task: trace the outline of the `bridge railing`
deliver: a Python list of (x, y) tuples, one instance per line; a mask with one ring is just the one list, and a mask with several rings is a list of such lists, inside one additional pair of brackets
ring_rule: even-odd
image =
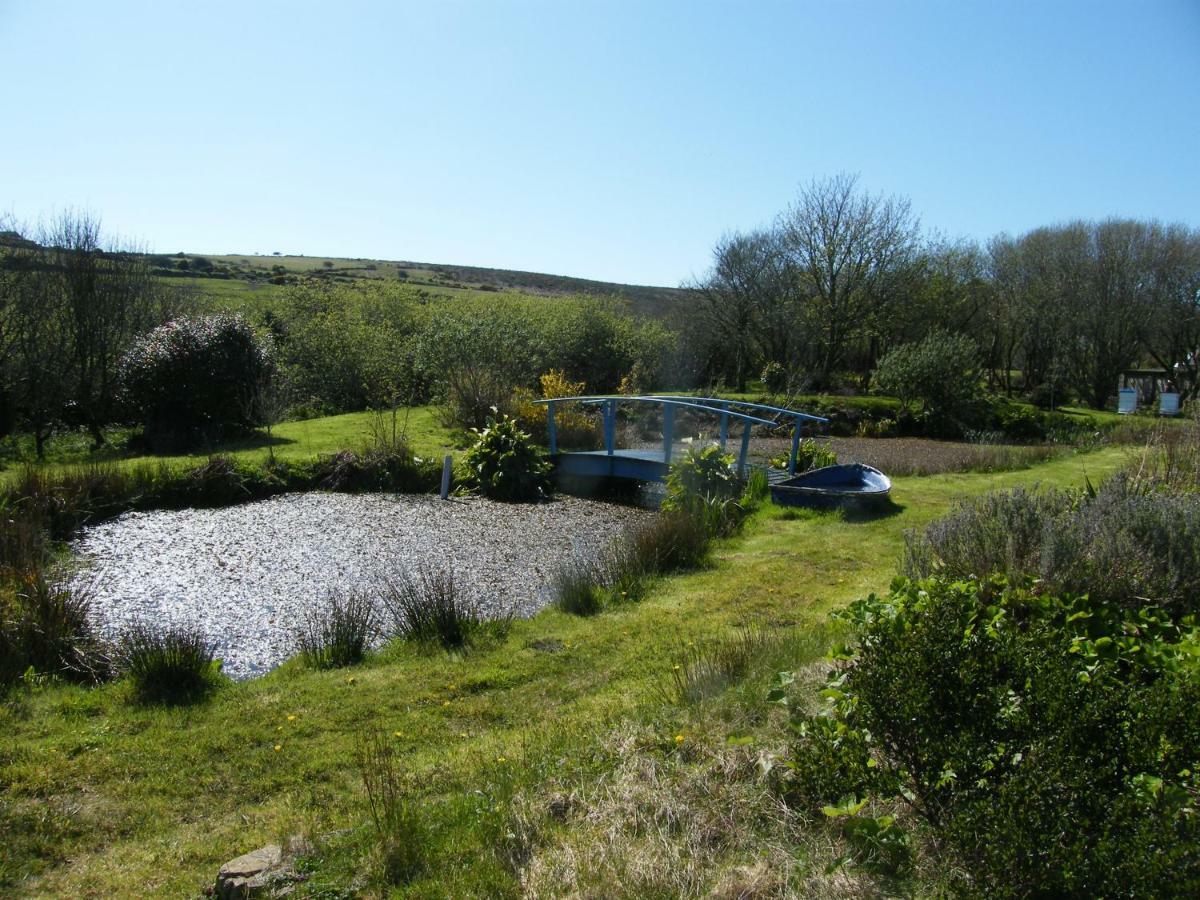
[(554, 398), (534, 401), (547, 406), (547, 427), (549, 450), (552, 455), (558, 454), (555, 409), (557, 403), (580, 403), (603, 406), (604, 441), (606, 454), (612, 456), (615, 452), (616, 410), (620, 402), (651, 403), (663, 406), (663, 462), (670, 464), (672, 453), (675, 410), (681, 408), (710, 412), (720, 418), (720, 445), (724, 450), (727, 446), (730, 420), (743, 423), (737, 469), (739, 476), (744, 476), (752, 425), (759, 424), (777, 428), (779, 422), (730, 409), (734, 405), (790, 416), (793, 420), (793, 435), (789, 467), (789, 473), (794, 475), (802, 429), (804, 421), (827, 422), (824, 418), (768, 405), (709, 398), (609, 395)]

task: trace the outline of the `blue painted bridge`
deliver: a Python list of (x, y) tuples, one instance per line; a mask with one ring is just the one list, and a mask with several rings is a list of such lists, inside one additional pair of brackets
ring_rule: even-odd
[[(710, 414), (719, 420), (719, 445), (726, 450), (730, 436), (730, 427), (740, 425), (741, 429), (737, 469), (739, 476), (745, 476), (751, 431), (754, 425), (764, 425), (775, 428), (789, 421), (793, 424), (789, 474), (795, 474), (797, 455), (804, 428), (827, 423), (827, 419), (794, 410), (757, 403), (705, 397), (643, 396), (606, 395), (557, 398), (537, 401), (548, 406), (547, 426), (550, 457), (560, 475), (587, 478), (617, 478), (648, 482), (664, 481), (673, 457), (685, 448), (676, 446), (674, 439), (675, 413), (680, 410)], [(555, 414), (557, 404), (579, 403), (602, 406), (603, 415), (604, 450), (559, 452)], [(660, 449), (616, 449), (617, 404), (658, 404), (662, 409), (662, 444)]]

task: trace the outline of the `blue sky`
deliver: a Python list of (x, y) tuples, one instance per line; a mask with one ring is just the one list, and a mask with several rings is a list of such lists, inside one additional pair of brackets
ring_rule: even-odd
[(0, 0), (0, 62), (7, 83), (0, 125), (0, 211), (27, 223), (68, 206), (98, 212), (107, 229), (161, 252), (281, 252), (475, 264), (670, 286), (704, 270), (720, 233), (768, 223), (809, 178), (857, 172), (864, 188), (907, 196), (927, 228), (980, 239), (1076, 217), (1133, 216), (1200, 224), (1200, 1), (1046, 2), (503, 2), (71, 2)]

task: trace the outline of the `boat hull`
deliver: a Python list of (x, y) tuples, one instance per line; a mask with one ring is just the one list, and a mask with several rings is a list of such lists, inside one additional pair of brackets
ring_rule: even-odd
[(772, 501), (775, 505), (817, 508), (843, 508), (870, 509), (886, 504), (890, 497), (891, 481), (885, 474), (872, 467), (861, 464), (845, 464), (816, 469), (772, 485), (770, 489)]

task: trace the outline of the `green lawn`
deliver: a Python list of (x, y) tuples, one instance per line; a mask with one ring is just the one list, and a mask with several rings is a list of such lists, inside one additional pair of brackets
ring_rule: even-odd
[[(392, 413), (360, 412), (282, 423), (273, 428), (269, 439), (264, 429), (249, 437), (222, 443), (198, 452), (175, 455), (134, 455), (117, 448), (89, 452), (87, 436), (80, 433), (64, 436), (51, 444), (46, 465), (51, 471), (94, 462), (110, 463), (120, 466), (131, 466), (149, 462), (162, 462), (183, 467), (200, 464), (216, 453), (228, 454), (245, 462), (264, 462), (272, 449), (277, 458), (298, 461), (347, 449), (359, 449), (372, 443), (376, 428), (383, 428), (390, 435), (394, 424), (397, 433), (406, 434), (417, 456), (436, 458), (462, 447), (463, 436), (443, 425), (441, 410), (431, 406), (399, 409), (393, 422)], [(33, 461), (32, 447), (21, 444), (10, 459), (4, 473), (12, 478), (22, 464)]]
[[(407, 889), (413, 896), (518, 895), (520, 886), (507, 859), (524, 798), (568, 777), (596, 784), (629, 753), (668, 753), (656, 744), (613, 752), (600, 737), (631, 716), (662, 724), (661, 746), (671, 748), (675, 729), (687, 726), (662, 695), (682, 646), (723, 634), (750, 619), (817, 629), (828, 611), (870, 591), (885, 590), (896, 568), (905, 531), (941, 514), (958, 498), (1027, 482), (1081, 486), (1085, 475), (1094, 483), (1122, 465), (1124, 452), (1113, 447), (1012, 473), (896, 478), (894, 514), (864, 522), (764, 507), (741, 535), (720, 543), (711, 569), (660, 581), (645, 600), (583, 620), (551, 610), (516, 624), (504, 642), (458, 656), (393, 645), (361, 668), (310, 673), (292, 663), (261, 679), (225, 688), (206, 704), (188, 708), (138, 708), (120, 683), (93, 689), (59, 686), (36, 687), (0, 710), (0, 892), (68, 896), (192, 896), (213, 878), (221, 862), (269, 841), (301, 831), (316, 841), (309, 892), (334, 897), (368, 868), (370, 829), (354, 755), (356, 737), (365, 731), (383, 733), (394, 743), (426, 829), (427, 865)], [(305, 435), (305, 446), (332, 446), (344, 431)]]

